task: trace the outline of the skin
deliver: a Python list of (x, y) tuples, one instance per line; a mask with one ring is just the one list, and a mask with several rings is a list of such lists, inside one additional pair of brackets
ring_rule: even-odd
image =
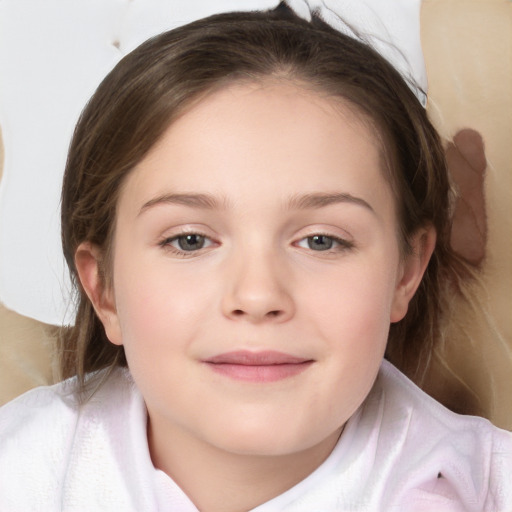
[[(311, 473), (332, 452), (346, 422), (365, 399), (376, 377), (385, 349), (389, 324), (401, 320), (420, 281), (436, 240), (432, 230), (422, 230), (413, 240), (414, 254), (407, 258), (400, 256), (393, 196), (380, 168), (381, 150), (370, 124), (362, 121), (353, 108), (293, 84), (268, 81), (262, 84), (235, 84), (209, 95), (174, 123), (124, 183), (118, 205), (113, 255), (113, 288), (104, 289), (98, 277), (99, 249), (84, 241), (75, 253), (79, 274), (112, 343), (124, 345), (131, 372), (146, 401), (149, 416), (148, 439), (153, 462), (176, 481), (200, 510), (241, 511), (251, 509), (288, 489)], [(309, 361), (303, 372), (272, 381), (245, 380), (218, 373), (205, 360), (236, 349), (254, 352), (273, 349)], [(185, 251), (179, 247), (188, 233), (205, 236), (203, 248)]]

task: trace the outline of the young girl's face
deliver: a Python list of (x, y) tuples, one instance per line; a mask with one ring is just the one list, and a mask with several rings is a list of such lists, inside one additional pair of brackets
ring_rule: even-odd
[(419, 263), (401, 258), (394, 200), (381, 168), (381, 149), (372, 128), (348, 105), (288, 83), (271, 82), (262, 84), (235, 84), (207, 96), (171, 125), (144, 160), (130, 173), (120, 193), (113, 250), (113, 286), (96, 304), (111, 342), (124, 345), (130, 370), (145, 399), (149, 413), (151, 434), (156, 443), (165, 439), (176, 439), (232, 453), (276, 455), (295, 453), (327, 443), (332, 447), (342, 428), (370, 391), (383, 356), (390, 322), (402, 319), (423, 271)]

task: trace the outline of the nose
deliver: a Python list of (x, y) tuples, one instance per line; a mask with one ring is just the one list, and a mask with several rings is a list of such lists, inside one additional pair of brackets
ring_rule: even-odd
[(285, 322), (294, 316), (295, 306), (291, 293), (291, 282), (285, 271), (284, 265), (272, 254), (260, 254), (242, 257), (236, 261), (230, 262), (225, 283), (225, 291), (222, 303), (223, 314), (234, 320), (244, 320), (252, 323), (275, 322)]

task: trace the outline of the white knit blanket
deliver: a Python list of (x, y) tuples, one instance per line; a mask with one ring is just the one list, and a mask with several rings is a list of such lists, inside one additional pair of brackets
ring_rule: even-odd
[[(329, 457), (314, 473), (285, 493), (256, 508), (252, 512), (387, 512), (508, 512), (512, 510), (512, 433), (497, 429), (484, 419), (453, 414), (424, 393), (388, 363), (384, 362), (375, 385), (367, 399), (347, 424), (337, 445)], [(36, 389), (0, 409), (0, 511), (84, 512), (111, 511), (157, 511), (198, 512), (192, 502), (166, 474), (154, 468), (148, 451), (145, 405), (126, 370), (115, 373), (87, 405), (79, 407), (68, 393), (71, 384)]]

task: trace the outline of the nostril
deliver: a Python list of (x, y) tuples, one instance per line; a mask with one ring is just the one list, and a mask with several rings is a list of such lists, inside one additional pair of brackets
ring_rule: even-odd
[[(272, 310), (263, 315), (268, 318), (268, 317), (275, 318), (273, 317), (278, 317), (281, 313), (281, 311), (279, 310)], [(232, 315), (236, 317), (240, 317), (245, 315), (247, 313), (241, 309), (237, 309), (232, 311)]]

